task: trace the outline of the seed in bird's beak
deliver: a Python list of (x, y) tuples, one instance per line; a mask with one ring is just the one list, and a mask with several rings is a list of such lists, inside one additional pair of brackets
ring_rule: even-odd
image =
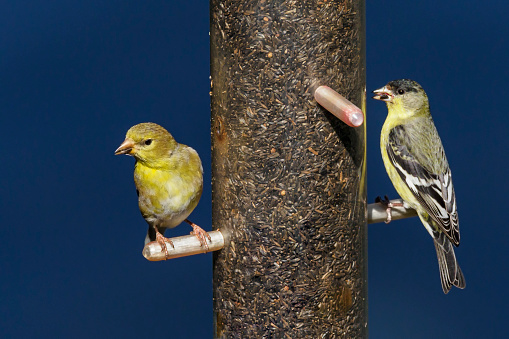
[(376, 94), (373, 98), (374, 99), (389, 102), (391, 102), (393, 98), (393, 94), (392, 91), (385, 86), (372, 92)]
[(134, 141), (128, 138), (117, 148), (114, 154), (117, 155), (123, 155), (121, 154), (131, 155), (132, 153), (133, 148), (135, 144)]

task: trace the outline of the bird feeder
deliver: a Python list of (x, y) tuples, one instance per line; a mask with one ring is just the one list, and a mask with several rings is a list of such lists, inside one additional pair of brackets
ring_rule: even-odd
[(212, 143), (213, 229), (220, 229), (224, 238), (224, 248), (213, 255), (214, 317), (215, 338), (323, 338), (344, 337), (361, 338), (367, 336), (367, 219), (365, 161), (365, 124), (358, 127), (349, 126), (318, 104), (314, 96), (316, 89), (324, 85), (340, 93), (355, 105), (364, 108), (365, 98), (364, 1), (212, 0), (210, 4)]

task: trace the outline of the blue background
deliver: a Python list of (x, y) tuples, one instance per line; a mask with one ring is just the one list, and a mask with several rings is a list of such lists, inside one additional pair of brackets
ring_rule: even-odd
[[(212, 254), (149, 264), (141, 255), (146, 226), (138, 210), (132, 178), (133, 158), (112, 156), (130, 126), (143, 121), (158, 122), (170, 130), (176, 139), (197, 149), (204, 163), (205, 182), (210, 184), (209, 58), (209, 10), (207, 1), (34, 1), (2, 2), (0, 14), (0, 112), (2, 168), (0, 216), (0, 327), (3, 337), (27, 338), (46, 337), (101, 338), (204, 338), (212, 336)], [(466, 338), (499, 337), (506, 333), (507, 304), (507, 241), (509, 233), (504, 213), (507, 193), (507, 78), (509, 5), (504, 1), (469, 2), (460, 1), (416, 2), (398, 1), (367, 2), (367, 87), (368, 93), (394, 79), (409, 78), (419, 81), (430, 97), (432, 112), (451, 164), (459, 208), (462, 244), (456, 252), (467, 281), (467, 289), (441, 293), (437, 261), (431, 240), (417, 218), (369, 226), (369, 327), (371, 338)], [(381, 162), (378, 139), (386, 113), (385, 104), (368, 99), (368, 197), (371, 202), (378, 195), (397, 197)], [(206, 184), (201, 202), (191, 219), (210, 231), (210, 185)], [(171, 235), (189, 234), (190, 228), (186, 224), (173, 230)]]

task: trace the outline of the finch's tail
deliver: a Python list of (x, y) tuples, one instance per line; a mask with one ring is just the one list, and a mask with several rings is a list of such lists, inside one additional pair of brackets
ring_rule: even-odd
[(457, 262), (452, 244), (444, 233), (435, 231), (434, 234), (434, 244), (436, 249), (438, 260), (442, 287), (445, 294), (447, 294), (453, 286), (463, 289), (466, 285), (464, 276)]

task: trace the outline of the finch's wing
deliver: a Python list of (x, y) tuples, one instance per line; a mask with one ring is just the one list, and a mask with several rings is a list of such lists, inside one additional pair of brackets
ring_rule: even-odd
[[(445, 166), (443, 173), (432, 173), (417, 160), (424, 157), (416, 157), (413, 150), (416, 148), (411, 145), (412, 141), (408, 136), (404, 126), (400, 125), (392, 129), (389, 134), (388, 143), (386, 148), (390, 161), (396, 169), (401, 178), (425, 210), (456, 247), (460, 240), (458, 219), (455, 194), (451, 178), (451, 172), (449, 166)], [(436, 140), (439, 143), (434, 145), (436, 159), (428, 159), (431, 161), (441, 161), (446, 164), (445, 154), (437, 133)]]

